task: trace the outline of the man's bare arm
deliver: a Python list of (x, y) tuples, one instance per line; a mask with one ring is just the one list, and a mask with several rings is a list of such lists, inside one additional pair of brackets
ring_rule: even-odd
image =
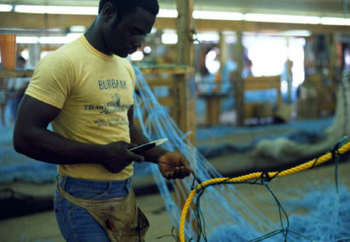
[(87, 144), (69, 140), (59, 135), (54, 133), (47, 129), (50, 122), (56, 118), (61, 110), (29, 96), (25, 95), (20, 105), (14, 133), (14, 146), (16, 151), (38, 160), (56, 164), (71, 164), (94, 163), (98, 163), (103, 165), (112, 172), (118, 172), (133, 161), (142, 161), (143, 158), (128, 151), (129, 148), (133, 147), (132, 145), (121, 141), (105, 145)]

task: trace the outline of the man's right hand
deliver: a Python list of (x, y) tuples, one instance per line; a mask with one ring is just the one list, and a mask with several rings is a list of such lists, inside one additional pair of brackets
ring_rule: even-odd
[(109, 171), (113, 173), (118, 173), (123, 170), (126, 166), (130, 165), (133, 161), (137, 162), (141, 162), (144, 160), (143, 156), (137, 155), (128, 150), (136, 146), (135, 145), (121, 141), (117, 141), (119, 142), (114, 142), (106, 146), (106, 152), (104, 157), (102, 160), (101, 164)]

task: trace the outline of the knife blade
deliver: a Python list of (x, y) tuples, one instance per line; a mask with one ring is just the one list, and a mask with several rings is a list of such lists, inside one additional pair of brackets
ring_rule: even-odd
[(134, 153), (138, 154), (153, 148), (162, 144), (168, 140), (169, 139), (166, 138), (162, 139), (151, 141), (147, 143), (139, 145), (128, 150)]

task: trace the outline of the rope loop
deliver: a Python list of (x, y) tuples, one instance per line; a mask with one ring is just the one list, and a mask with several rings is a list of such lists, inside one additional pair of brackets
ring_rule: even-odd
[(261, 172), (260, 181), (261, 179), (261, 184), (266, 186), (267, 184), (268, 186), (269, 182), (275, 177), (271, 177), (270, 178), (269, 173), (270, 172), (265, 171)]

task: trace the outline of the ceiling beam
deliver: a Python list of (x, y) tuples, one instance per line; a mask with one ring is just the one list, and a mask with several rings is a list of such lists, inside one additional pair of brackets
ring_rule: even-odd
[[(245, 21), (208, 20), (196, 19), (195, 22), (195, 27), (197, 31), (228, 31), (259, 32), (297, 30), (308, 30), (314, 33), (349, 33), (349, 26), (314, 25), (310, 24), (300, 24), (278, 23), (255, 22)], [(82, 25), (88, 27), (91, 25), (95, 18), (95, 16), (87, 15), (70, 15), (48, 14), (32, 14), (9, 12), (11, 13), (1, 13), (0, 28), (67, 28), (73, 25)], [(156, 29), (176, 29), (176, 19), (170, 18), (158, 18), (155, 24)]]

